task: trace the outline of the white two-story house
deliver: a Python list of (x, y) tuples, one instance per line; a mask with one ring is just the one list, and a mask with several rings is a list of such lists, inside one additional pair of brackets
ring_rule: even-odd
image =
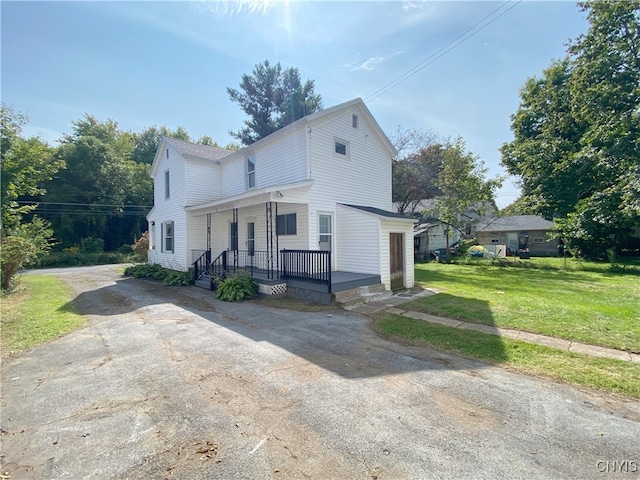
[(154, 207), (147, 216), (150, 235), (149, 262), (177, 270), (196, 269), (196, 274), (210, 274), (213, 267), (227, 271), (244, 268), (274, 286), (274, 292), (303, 283), (326, 285), (330, 293), (358, 283), (377, 282), (389, 290), (414, 286), (413, 251), (413, 220), (392, 211), (392, 161), (396, 151), (360, 98), (304, 117), (251, 145), (234, 152), (168, 138), (161, 141), (149, 174), (154, 180)]

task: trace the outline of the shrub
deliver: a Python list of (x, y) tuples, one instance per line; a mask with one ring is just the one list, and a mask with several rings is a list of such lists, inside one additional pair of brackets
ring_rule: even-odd
[(144, 232), (142, 236), (135, 243), (132, 248), (137, 258), (141, 261), (146, 262), (148, 259), (149, 240), (148, 236), (148, 232)]
[(180, 286), (194, 284), (193, 275), (190, 271), (184, 272), (164, 268), (157, 264), (150, 264), (146, 263), (132, 266), (126, 268), (124, 274), (128, 276), (132, 276), (136, 278), (151, 278), (163, 281), (164, 285), (169, 286)]
[(81, 250), (86, 253), (100, 253), (104, 252), (104, 247), (105, 241), (101, 238), (96, 238), (91, 237), (87, 238), (81, 239)]
[(40, 255), (33, 263), (34, 268), (47, 268), (58, 267), (79, 266), (113, 264), (126, 263), (131, 261), (130, 255), (127, 255), (115, 252), (89, 253), (81, 252), (74, 248), (70, 248), (60, 252), (50, 252), (44, 255)]
[(2, 239), (0, 246), (0, 251), (1, 267), (0, 271), (1, 279), (1, 287), (3, 291), (7, 291), (13, 289), (17, 283), (16, 274), (26, 262), (36, 254), (36, 248), (30, 243), (28, 239), (16, 236), (9, 236)]
[(249, 298), (256, 294), (258, 290), (258, 284), (248, 273), (241, 271), (219, 282), (216, 294), (216, 298), (225, 301), (237, 301)]

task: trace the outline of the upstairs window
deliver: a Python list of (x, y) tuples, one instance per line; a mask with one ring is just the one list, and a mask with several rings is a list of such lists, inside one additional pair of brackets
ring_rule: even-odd
[(247, 189), (255, 188), (256, 184), (255, 179), (255, 157), (251, 156), (246, 159), (246, 181)]
[(353, 114), (352, 117), (352, 127), (354, 128), (358, 128), (358, 122), (359, 120), (358, 115)]
[(167, 169), (164, 173), (165, 179), (164, 177), (165, 183), (165, 199), (169, 199), (170, 197), (170, 173)]
[(276, 235), (297, 235), (297, 217), (295, 212), (290, 214), (282, 215), (278, 215), (276, 221)]
[(338, 140), (335, 140), (334, 151), (337, 155), (347, 156), (348, 151), (348, 147), (346, 142)]

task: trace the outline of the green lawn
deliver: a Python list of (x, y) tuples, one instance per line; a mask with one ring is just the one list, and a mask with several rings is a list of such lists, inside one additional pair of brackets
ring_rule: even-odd
[(426, 287), (441, 290), (441, 294), (405, 303), (402, 308), (457, 319), (544, 334), (561, 338), (640, 353), (640, 278), (637, 267), (611, 269), (609, 265), (569, 260), (565, 269), (562, 259), (532, 259), (526, 268), (493, 265), (488, 262), (472, 262), (456, 264), (429, 263), (415, 265), (416, 283)]
[(0, 337), (2, 345), (2, 355), (23, 351), (45, 342), (56, 338), (84, 325), (84, 319), (70, 310), (68, 303), (72, 296), (70, 289), (59, 280), (52, 276), (44, 275), (23, 275), (16, 291), (2, 296)]
[(385, 312), (381, 312), (374, 315), (376, 329), (384, 336), (401, 339), (416, 344), (447, 351), (543, 377), (623, 395), (640, 399), (640, 364), (611, 359), (592, 357), (511, 339), (468, 330), (462, 330), (430, 323)]

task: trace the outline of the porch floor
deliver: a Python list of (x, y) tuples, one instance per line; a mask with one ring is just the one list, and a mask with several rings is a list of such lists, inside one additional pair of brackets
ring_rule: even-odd
[[(341, 271), (333, 271), (331, 274), (331, 292), (335, 293), (359, 287), (380, 284), (381, 280), (380, 275)], [(290, 279), (284, 280), (279, 278), (279, 274), (274, 272), (275, 278), (269, 278), (267, 272), (255, 270), (252, 273), (250, 268), (245, 270), (251, 272), (253, 278), (259, 283), (266, 285), (275, 285), (285, 283), (290, 286), (313, 291), (323, 292), (327, 292), (327, 286), (324, 284), (319, 284)]]

